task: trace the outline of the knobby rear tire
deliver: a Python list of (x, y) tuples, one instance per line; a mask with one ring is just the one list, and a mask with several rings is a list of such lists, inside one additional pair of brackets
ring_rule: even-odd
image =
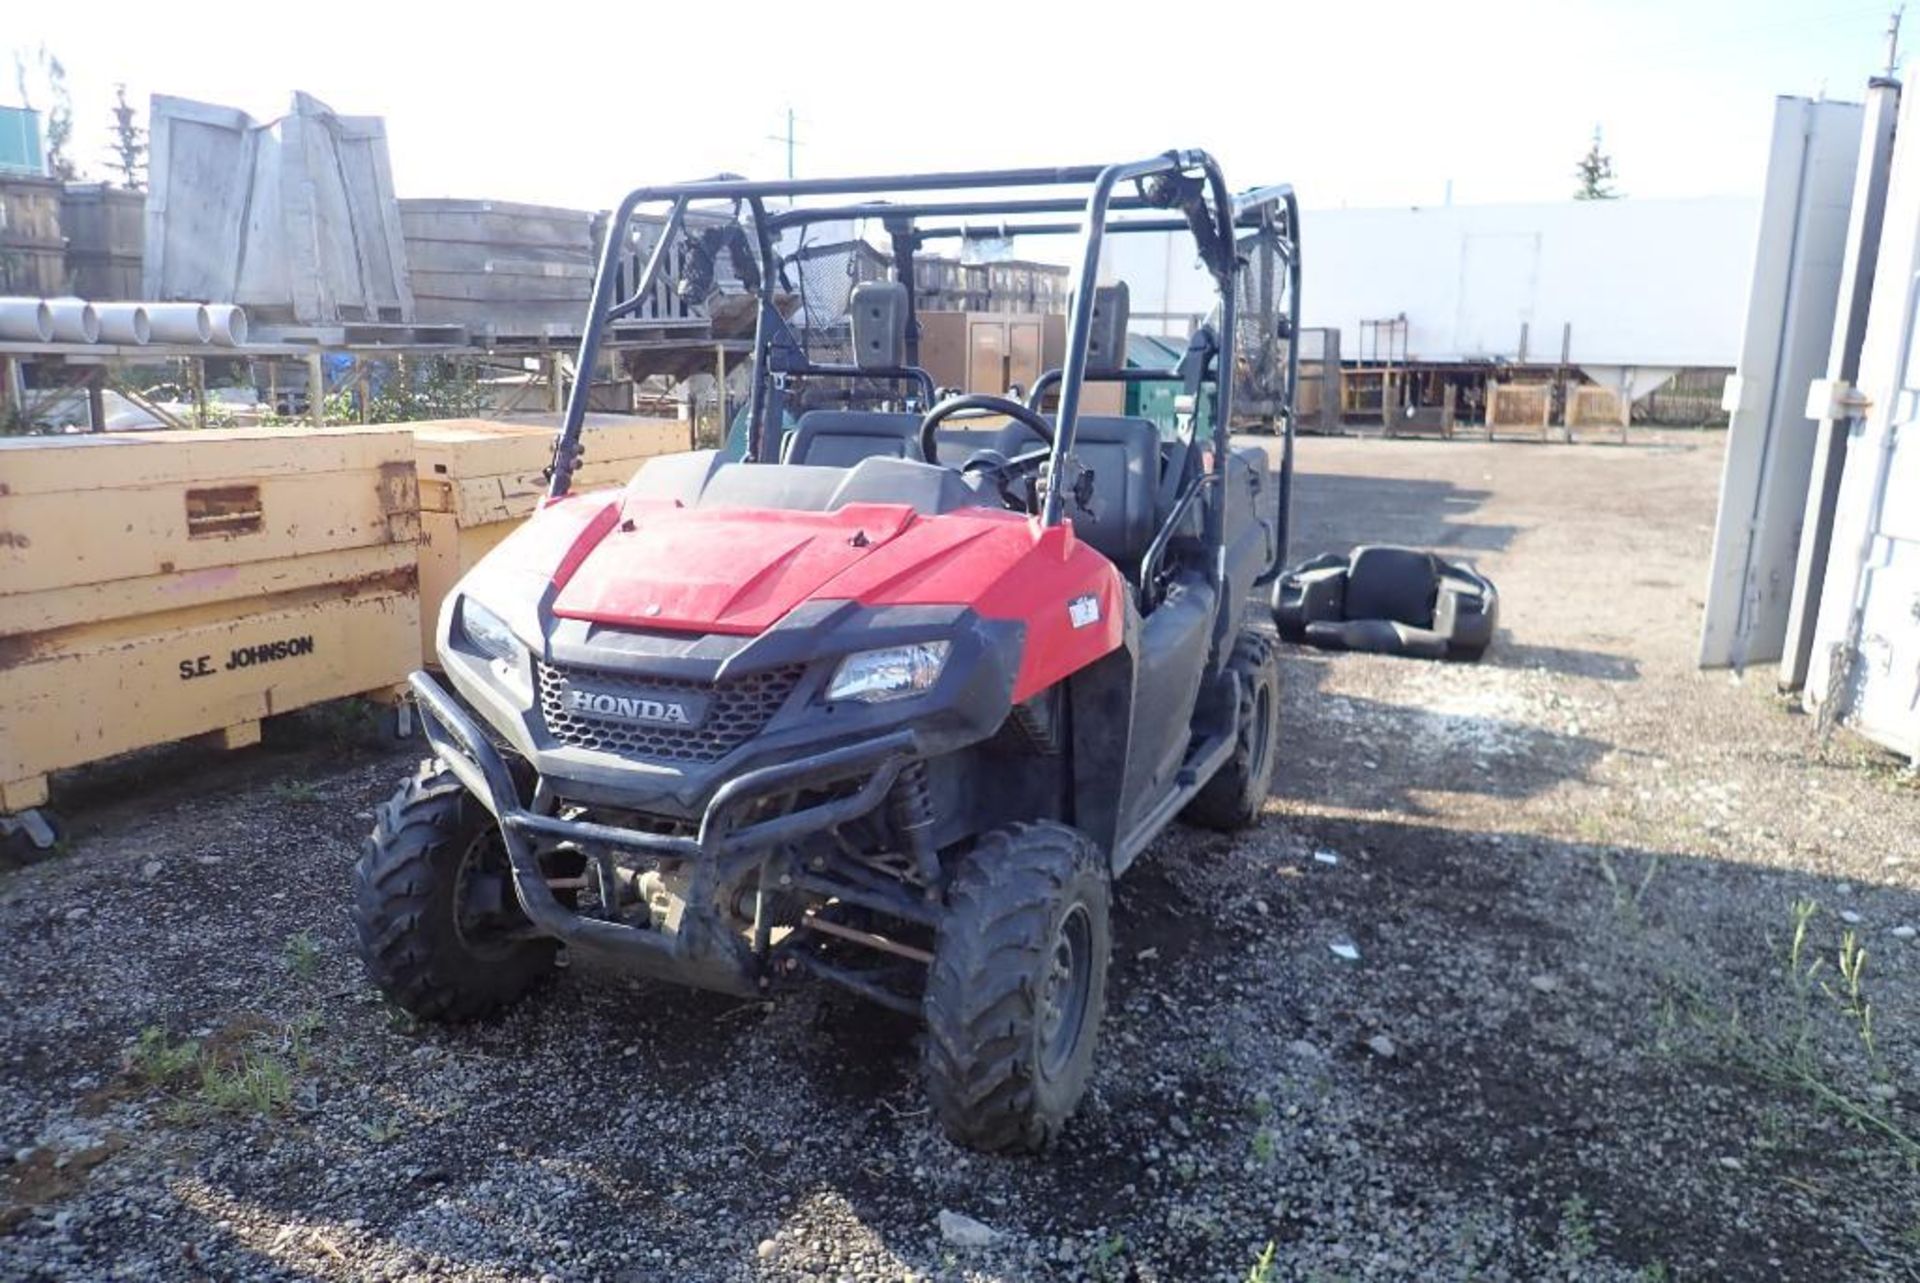
[(1237, 831), (1257, 824), (1268, 795), (1277, 756), (1280, 700), (1278, 666), (1272, 641), (1262, 632), (1243, 630), (1229, 659), (1228, 670), (1238, 677), (1242, 693), (1232, 755), (1184, 808), (1181, 817), (1193, 825), (1223, 831)]

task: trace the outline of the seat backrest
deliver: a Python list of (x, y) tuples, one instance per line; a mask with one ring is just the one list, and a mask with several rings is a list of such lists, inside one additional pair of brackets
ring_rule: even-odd
[(784, 461), (795, 464), (846, 467), (871, 457), (918, 458), (917, 433), (921, 419), (916, 414), (833, 410), (809, 410), (800, 417), (788, 445)]
[(1387, 545), (1359, 545), (1350, 556), (1344, 609), (1348, 619), (1387, 619), (1424, 629), (1432, 626), (1438, 576), (1434, 555), (1423, 550)]
[(1130, 579), (1135, 575), (1158, 526), (1155, 517), (1160, 465), (1160, 436), (1154, 424), (1144, 418), (1082, 415), (1078, 419), (1073, 454), (1082, 466), (1093, 471), (1093, 495), (1090, 514), (1068, 499), (1065, 509), (1072, 518), (1077, 535), (1106, 556)]

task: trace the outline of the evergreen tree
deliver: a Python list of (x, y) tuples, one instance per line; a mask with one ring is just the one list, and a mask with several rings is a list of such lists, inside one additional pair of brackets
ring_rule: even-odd
[(116, 101), (113, 109), (114, 131), (110, 165), (120, 176), (122, 185), (131, 190), (141, 190), (144, 185), (147, 152), (146, 131), (136, 123), (134, 109), (127, 101), (125, 83), (116, 84)]
[(1611, 156), (1602, 150), (1602, 136), (1600, 128), (1596, 125), (1589, 151), (1579, 161), (1575, 173), (1579, 185), (1574, 195), (1575, 200), (1608, 200), (1618, 198), (1619, 193), (1612, 185), (1615, 173)]

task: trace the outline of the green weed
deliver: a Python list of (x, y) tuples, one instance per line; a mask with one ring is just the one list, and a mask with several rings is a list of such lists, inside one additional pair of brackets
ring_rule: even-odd
[(303, 778), (288, 778), (276, 782), (272, 788), (273, 794), (281, 800), (296, 803), (309, 803), (317, 800), (319, 793), (317, 786), (311, 781)]
[(1646, 895), (1662, 865), (1662, 857), (1657, 854), (1650, 855), (1638, 881), (1630, 884), (1615, 865), (1608, 851), (1602, 850), (1597, 855), (1597, 865), (1608, 886), (1614, 910), (1622, 919), (1632, 925), (1638, 925), (1641, 920), (1641, 908)]
[(292, 1104), (293, 1076), (287, 1065), (275, 1057), (247, 1049), (229, 1064), (214, 1057), (202, 1058), (200, 1099), (208, 1106), (219, 1111), (269, 1117), (283, 1112)]
[(1560, 1236), (1564, 1254), (1573, 1262), (1583, 1262), (1591, 1258), (1596, 1250), (1596, 1241), (1588, 1203), (1579, 1193), (1569, 1195), (1561, 1204)]
[(321, 950), (309, 933), (304, 930), (285, 937), (281, 954), (283, 965), (298, 978), (307, 979), (316, 973), (322, 958)]
[(369, 1142), (375, 1145), (385, 1145), (399, 1136), (404, 1129), (397, 1120), (383, 1120), (376, 1122), (360, 1123), (358, 1129)]
[(200, 1055), (200, 1044), (191, 1040), (174, 1043), (159, 1026), (149, 1026), (141, 1032), (135, 1045), (129, 1052), (126, 1059), (128, 1071), (148, 1086), (165, 1087), (183, 1078), (197, 1065)]
[(1270, 1283), (1275, 1256), (1276, 1244), (1270, 1239), (1257, 1257), (1247, 1276), (1245, 1283)]
[(1920, 1141), (1900, 1127), (1885, 1108), (1858, 1097), (1837, 1077), (1815, 1044), (1822, 998), (1850, 1025), (1861, 1047), (1869, 1076), (1884, 1079), (1873, 1020), (1873, 1007), (1865, 985), (1866, 951), (1852, 930), (1843, 931), (1834, 958), (1835, 982), (1821, 978), (1827, 962), (1812, 937), (1820, 906), (1803, 898), (1791, 906), (1791, 928), (1782, 960), (1782, 976), (1789, 992), (1788, 1015), (1755, 1027), (1739, 1010), (1713, 1002), (1696, 988), (1677, 982), (1687, 998), (1693, 1023), (1713, 1040), (1723, 1054), (1763, 1079), (1802, 1091), (1858, 1129), (1879, 1134), (1912, 1162), (1920, 1162)]
[(285, 1044), (297, 1070), (303, 1074), (310, 1070), (315, 1060), (311, 1044), (313, 1036), (324, 1027), (324, 1019), (318, 1010), (308, 1009), (298, 1014), (288, 1025), (285, 1032)]

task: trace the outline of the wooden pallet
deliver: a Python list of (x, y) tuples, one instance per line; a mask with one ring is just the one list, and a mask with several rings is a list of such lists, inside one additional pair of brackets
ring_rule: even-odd
[(1486, 386), (1486, 406), (1485, 421), (1489, 440), (1502, 439), (1501, 434), (1510, 430), (1525, 436), (1510, 436), (1503, 439), (1549, 440), (1553, 387), (1546, 383), (1502, 383), (1489, 381)]

